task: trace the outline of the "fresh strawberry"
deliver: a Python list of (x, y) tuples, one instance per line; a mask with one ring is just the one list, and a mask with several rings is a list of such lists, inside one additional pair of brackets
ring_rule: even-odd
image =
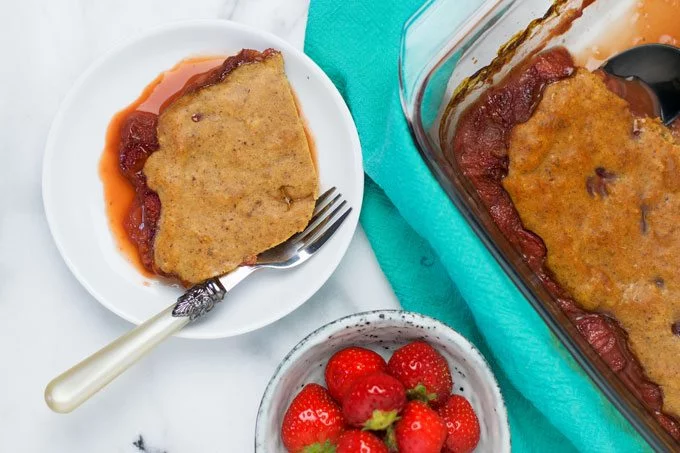
[(387, 367), (385, 360), (375, 352), (364, 348), (356, 347), (349, 347), (336, 352), (329, 360), (325, 370), (325, 379), (328, 390), (331, 395), (336, 401), (341, 402), (344, 395), (354, 381), (360, 377), (377, 372), (385, 372)]
[(344, 420), (340, 408), (323, 387), (317, 384), (307, 384), (294, 399), (285, 414), (282, 426), (282, 439), (285, 447), (291, 453), (302, 453), (313, 452), (318, 453), (333, 452), (337, 441), (344, 429)]
[(338, 441), (336, 453), (388, 453), (387, 447), (382, 440), (377, 437), (373, 434), (367, 431), (356, 430), (352, 430), (344, 433)]
[(480, 439), (480, 427), (478, 419), (470, 403), (463, 396), (457, 395), (452, 395), (439, 410), (439, 414), (445, 422), (446, 428), (448, 433), (445, 445), (445, 453), (469, 453), (473, 451), (477, 445)]
[(357, 379), (350, 387), (343, 399), (342, 410), (348, 424), (356, 427), (360, 427), (370, 430), (384, 430), (393, 423), (406, 402), (406, 394), (403, 385), (395, 378), (384, 373), (375, 373)]
[(406, 405), (400, 419), (397, 423), (393, 433), (388, 433), (388, 443), (392, 444), (396, 442), (396, 446), (399, 453), (440, 453), (444, 444), (447, 432), (444, 422), (436, 412), (425, 403), (420, 401), (410, 401)]
[(430, 345), (422, 341), (418, 341), (407, 344), (395, 351), (388, 363), (388, 372), (402, 382), (406, 388), (409, 399), (415, 399), (429, 403), (435, 408), (442, 404), (451, 393), (453, 382), (446, 359)]

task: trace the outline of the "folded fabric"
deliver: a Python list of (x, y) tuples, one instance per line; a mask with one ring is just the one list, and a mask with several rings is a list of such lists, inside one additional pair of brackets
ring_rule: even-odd
[[(544, 452), (548, 451), (639, 452), (650, 448), (596, 388), (519, 292), (475, 235), (434, 179), (417, 152), (402, 114), (398, 93), (398, 49), (402, 27), (407, 18), (422, 4), (422, 0), (311, 0), (305, 50), (330, 76), (343, 94), (355, 119), (362, 143), (367, 182), (361, 221), (383, 269), (405, 309), (416, 311), (441, 319), (474, 342), (487, 357), (498, 379), (508, 407), (514, 451)], [(449, 0), (460, 3), (461, 8), (469, 7), (469, 1)]]

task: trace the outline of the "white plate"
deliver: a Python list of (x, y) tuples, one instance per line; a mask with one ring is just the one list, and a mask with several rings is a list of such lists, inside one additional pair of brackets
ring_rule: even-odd
[(136, 99), (146, 85), (162, 72), (170, 68), (183, 58), (200, 55), (232, 55), (244, 48), (262, 50), (271, 47), (282, 51), (289, 80), (295, 91), (316, 144), (321, 190), (336, 185), (354, 209), (347, 221), (315, 257), (297, 269), (286, 271), (264, 270), (254, 274), (234, 289), (211, 315), (187, 327), (179, 336), (191, 338), (221, 338), (245, 333), (265, 326), (292, 312), (314, 294), (330, 276), (346, 251), (357, 224), (363, 193), (363, 173), (359, 138), (349, 110), (331, 81), (313, 61), (286, 42), (270, 34), (228, 21), (207, 20), (177, 23), (154, 30), (104, 55), (82, 75), (64, 101), (53, 123), (47, 142), (43, 166), (43, 198), (47, 219), (56, 244), (66, 263), (80, 283), (103, 305), (126, 320), (138, 324), (168, 306), (182, 293), (181, 289), (146, 278), (119, 252), (107, 224), (102, 183), (97, 170), (104, 145), (106, 128), (113, 115)]

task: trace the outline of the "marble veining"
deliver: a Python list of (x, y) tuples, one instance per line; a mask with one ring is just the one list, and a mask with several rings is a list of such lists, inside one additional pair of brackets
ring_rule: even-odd
[[(4, 3), (0, 42), (3, 59), (0, 70), (0, 146), (5, 163), (0, 166), (0, 297), (3, 314), (0, 318), (0, 353), (4, 366), (0, 378), (0, 448), (2, 452), (43, 453), (159, 453), (248, 452), (253, 450), (255, 419), (261, 395), (280, 360), (303, 336), (329, 321), (354, 312), (397, 307), (396, 301), (360, 228), (338, 270), (316, 296), (285, 319), (259, 331), (231, 339), (208, 341), (171, 339), (71, 415), (60, 415), (50, 412), (43, 400), (44, 387), (51, 378), (129, 329), (130, 325), (101, 306), (82, 288), (67, 269), (51, 239), (43, 212), (41, 196), (41, 162), (48, 130), (59, 104), (75, 80), (101, 53), (151, 27), (176, 20), (203, 18), (230, 19), (268, 30), (302, 47), (309, 0), (99, 0), (25, 0)], [(36, 294), (27, 300), (25, 288), (36, 288)]]
[(140, 434), (136, 440), (131, 444), (135, 447), (141, 452), (150, 453), (168, 453), (168, 451), (164, 449), (163, 450), (159, 449), (149, 446), (143, 436)]

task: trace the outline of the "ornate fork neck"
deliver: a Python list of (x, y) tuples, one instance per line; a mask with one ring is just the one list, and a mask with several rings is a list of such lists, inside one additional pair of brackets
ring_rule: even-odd
[(203, 316), (212, 310), (216, 304), (222, 301), (228, 291), (229, 291), (259, 267), (257, 266), (242, 266), (227, 274), (222, 276), (209, 279), (190, 288), (181, 296), (177, 300), (172, 312), (172, 317), (187, 317), (193, 321)]
[(220, 302), (226, 294), (226, 290), (217, 278), (211, 278), (192, 287), (179, 297), (175, 306), (172, 312), (172, 317), (188, 317), (193, 321), (203, 316), (212, 310), (216, 304)]

